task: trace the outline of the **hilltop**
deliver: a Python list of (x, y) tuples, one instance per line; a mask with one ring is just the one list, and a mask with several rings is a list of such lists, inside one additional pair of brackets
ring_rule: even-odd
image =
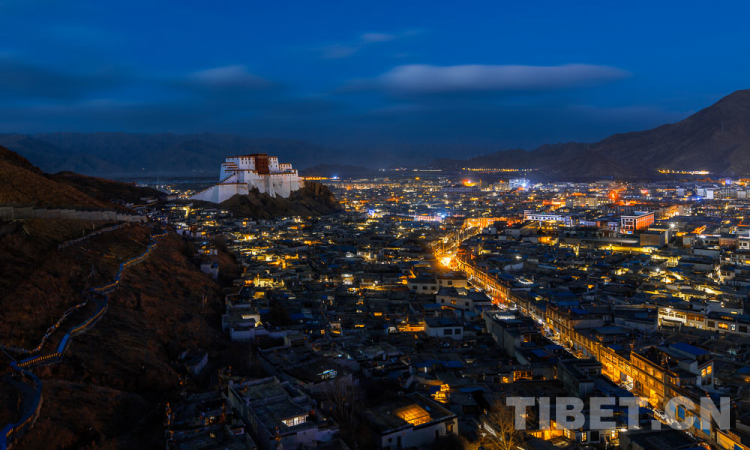
[(149, 188), (139, 188), (132, 184), (124, 183), (84, 176), (67, 172), (53, 175), (45, 173), (19, 154), (0, 145), (0, 206), (27, 206), (76, 209), (124, 209), (116, 202), (137, 201), (142, 197), (159, 197), (164, 194)]
[[(267, 219), (291, 216), (320, 216), (332, 214), (342, 211), (342, 207), (328, 187), (319, 183), (307, 181), (302, 189), (293, 192), (288, 198), (272, 197), (255, 189), (246, 195), (235, 195), (219, 205), (230, 212), (236, 217), (245, 217), (255, 219)], [(207, 202), (197, 202), (202, 204), (211, 205)]]
[(94, 198), (69, 185), (58, 182), (33, 165), (24, 158), (4, 147), (0, 147), (0, 205), (35, 206), (45, 207), (68, 208), (110, 209), (114, 207), (111, 203)]

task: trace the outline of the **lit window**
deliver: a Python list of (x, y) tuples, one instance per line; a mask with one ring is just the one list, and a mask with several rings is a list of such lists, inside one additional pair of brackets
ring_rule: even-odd
[(394, 411), (395, 415), (414, 426), (426, 423), (431, 420), (430, 414), (424, 409), (418, 405), (414, 404), (413, 405), (401, 408)]
[(292, 418), (281, 421), (287, 426), (292, 427), (306, 422), (306, 417), (304, 416), (299, 416)]

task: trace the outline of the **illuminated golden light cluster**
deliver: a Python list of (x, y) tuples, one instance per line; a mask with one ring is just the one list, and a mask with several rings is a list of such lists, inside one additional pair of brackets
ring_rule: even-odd
[(420, 425), (429, 422), (431, 418), (430, 414), (423, 408), (416, 404), (408, 406), (395, 410), (394, 414), (405, 421), (414, 426)]
[(526, 168), (461, 168), (465, 171), (482, 172), (523, 172), (534, 171), (538, 169)]
[(680, 170), (662, 169), (658, 169), (658, 172), (664, 174), (674, 174), (697, 175), (709, 175), (710, 173), (709, 171), (703, 170), (692, 171)]

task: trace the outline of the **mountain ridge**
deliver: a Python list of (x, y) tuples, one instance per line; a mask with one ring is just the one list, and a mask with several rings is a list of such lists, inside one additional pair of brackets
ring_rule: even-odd
[(129, 211), (122, 203), (127, 202), (137, 202), (143, 197), (161, 197), (165, 194), (150, 188), (137, 187), (133, 184), (114, 181), (67, 172), (52, 174), (46, 173), (19, 154), (0, 145), (0, 206), (31, 206), (43, 208), (101, 209)]
[(278, 156), (283, 163), (289, 161), (300, 167), (316, 165), (322, 160), (336, 157), (334, 151), (305, 141), (268, 138), (248, 138), (240, 136), (215, 133), (188, 134), (184, 135), (169, 133), (153, 134), (114, 132), (81, 133), (77, 132), (58, 132), (28, 135), (18, 134), (0, 134), (0, 145), (16, 152), (39, 165), (42, 170), (51, 173), (67, 171), (90, 175), (134, 174), (139, 173), (184, 173), (205, 172), (211, 175), (218, 174), (220, 165), (228, 155), (258, 152), (263, 152)]
[(750, 90), (739, 90), (726, 96), (715, 103), (678, 122), (663, 125), (647, 130), (615, 134), (594, 143), (581, 143), (573, 142), (543, 145), (522, 155), (518, 150), (507, 150), (466, 160), (449, 159), (435, 160), (433, 166), (439, 168), (456, 168), (461, 167), (535, 169), (542, 175), (564, 177), (585, 177), (612, 176), (618, 178), (645, 178), (657, 175), (659, 170), (691, 171), (706, 170), (715, 175), (750, 174)]

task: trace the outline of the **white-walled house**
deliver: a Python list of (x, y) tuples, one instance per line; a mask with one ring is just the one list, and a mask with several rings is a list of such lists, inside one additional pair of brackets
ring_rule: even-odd
[(425, 319), (425, 332), (429, 337), (444, 338), (450, 338), (456, 340), (463, 340), (464, 337), (463, 332), (463, 324), (458, 320), (453, 318), (443, 317), (433, 317)]
[(418, 393), (413, 393), (366, 411), (364, 415), (365, 423), (375, 447), (379, 449), (397, 449), (418, 447), (427, 448), (439, 438), (458, 433), (458, 420), (456, 414), (445, 408), (438, 403)]

